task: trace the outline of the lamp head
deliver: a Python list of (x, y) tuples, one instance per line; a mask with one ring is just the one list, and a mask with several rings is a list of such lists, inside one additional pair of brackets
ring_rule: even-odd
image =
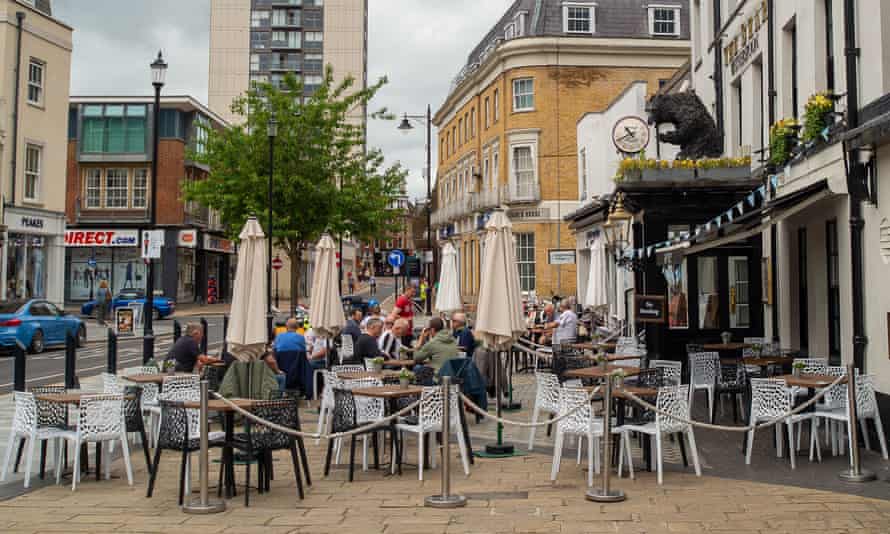
[(162, 87), (165, 83), (166, 72), (168, 65), (164, 60), (161, 51), (159, 50), (157, 58), (150, 64), (152, 76), (152, 84), (157, 87)]
[(277, 120), (272, 116), (267, 123), (267, 134), (269, 138), (273, 138), (277, 137), (278, 129), (278, 124)]
[(402, 134), (407, 135), (412, 131), (414, 127), (410, 122), (406, 113), (398, 126), (398, 129)]

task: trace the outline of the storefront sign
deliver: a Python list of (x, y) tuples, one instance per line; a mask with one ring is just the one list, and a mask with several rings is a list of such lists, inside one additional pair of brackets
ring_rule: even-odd
[(665, 324), (665, 296), (637, 295), (635, 301), (635, 313), (636, 321), (640, 323), (648, 323)]
[(68, 247), (133, 247), (138, 246), (138, 232), (135, 230), (67, 230), (65, 233), (65, 245)]
[(576, 250), (548, 250), (548, 263), (551, 265), (574, 265), (576, 262)]
[(204, 249), (206, 250), (232, 254), (235, 252), (234, 243), (227, 239), (212, 236), (204, 234)]
[(164, 243), (164, 230), (149, 230), (142, 233), (142, 259), (160, 259)]
[(123, 307), (115, 309), (115, 322), (116, 332), (118, 336), (135, 336), (135, 316), (133, 308)]
[(178, 246), (188, 248), (197, 248), (197, 230), (181, 230), (178, 235)]
[(743, 21), (736, 35), (726, 43), (723, 49), (724, 59), (724, 64), (729, 67), (733, 76), (750, 62), (760, 49), (759, 38), (759, 33), (762, 27), (766, 26), (768, 21), (768, 13), (767, 2), (763, 1), (751, 16)]
[(25, 228), (33, 228), (40, 229), (44, 228), (44, 220), (38, 217), (24, 216), (20, 219), (21, 226)]

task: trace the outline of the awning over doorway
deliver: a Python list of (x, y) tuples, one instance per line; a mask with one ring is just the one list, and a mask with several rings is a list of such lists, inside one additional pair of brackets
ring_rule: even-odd
[(802, 211), (833, 194), (829, 189), (827, 179), (790, 194), (767, 201), (758, 210), (747, 213), (716, 231), (695, 236), (691, 236), (687, 239), (655, 250), (660, 263), (671, 263), (682, 257), (697, 254), (713, 248), (740, 241), (761, 233), (769, 227)]

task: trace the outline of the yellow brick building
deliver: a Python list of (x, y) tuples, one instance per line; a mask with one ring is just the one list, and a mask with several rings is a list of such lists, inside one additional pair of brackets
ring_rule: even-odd
[[(523, 11), (523, 2), (516, 2), (472, 54), (433, 121), (438, 128), (438, 165), (433, 220), (440, 241), (450, 238), (458, 249), (462, 295), (472, 303), (478, 293), (482, 254), (482, 228), (492, 209), (503, 207), (513, 223), (522, 290), (541, 298), (576, 295), (576, 265), (549, 265), (549, 250), (575, 250), (575, 240), (563, 218), (579, 207), (578, 162), (576, 133), (578, 120), (587, 112), (603, 110), (636, 80), (657, 89), (661, 80), (668, 80), (689, 56), (689, 41), (680, 35), (669, 38), (651, 36), (609, 37), (606, 29), (593, 27), (593, 20), (609, 1), (592, 5), (586, 33), (551, 31), (559, 26), (554, 13), (564, 17), (568, 11), (548, 9), (544, 1), (542, 14), (534, 12), (542, 3), (532, 3)], [(577, 30), (578, 12), (573, 12)], [(612, 9), (623, 9), (617, 1)]]

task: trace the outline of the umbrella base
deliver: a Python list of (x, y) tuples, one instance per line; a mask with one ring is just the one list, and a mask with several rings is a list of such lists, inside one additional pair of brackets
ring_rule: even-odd
[(515, 451), (515, 447), (511, 444), (490, 444), (485, 446), (485, 450), (486, 454), (494, 456), (511, 456)]

